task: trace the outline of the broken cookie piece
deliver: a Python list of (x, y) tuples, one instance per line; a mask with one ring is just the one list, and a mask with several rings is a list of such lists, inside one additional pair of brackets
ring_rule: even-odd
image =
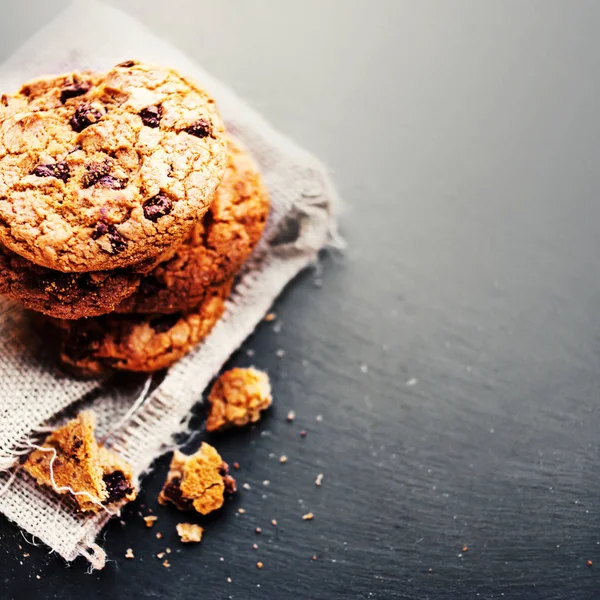
[(23, 465), (24, 470), (36, 479), (38, 484), (52, 487), (58, 494), (68, 494), (73, 497), (82, 512), (97, 512), (105, 508), (116, 509), (133, 500), (137, 495), (130, 466), (114, 452), (98, 444), (94, 436), (95, 420), (92, 412), (82, 412), (74, 419), (50, 434), (41, 445), (41, 449), (34, 450), (27, 458)]
[(209, 432), (223, 429), (232, 426), (243, 426), (249, 423), (258, 421), (260, 417), (260, 412), (268, 408), (272, 402), (270, 381), (267, 374), (254, 368), (235, 368), (222, 374), (215, 383), (208, 397), (208, 401), (211, 405), (210, 412), (206, 422), (206, 428)]
[(192, 455), (186, 455), (177, 450), (174, 452), (166, 482), (158, 498), (160, 504), (173, 503), (179, 510), (195, 510), (204, 515), (223, 507), (225, 495), (234, 493), (236, 489), (235, 479), (228, 474), (228, 466), (212, 446), (202, 442), (200, 449)]
[(198, 543), (202, 540), (203, 528), (198, 525), (190, 523), (178, 523), (176, 526), (177, 532), (180, 538), (181, 542), (186, 543), (192, 543), (190, 542)]

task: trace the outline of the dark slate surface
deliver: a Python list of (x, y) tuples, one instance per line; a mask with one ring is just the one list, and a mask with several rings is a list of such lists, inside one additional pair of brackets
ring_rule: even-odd
[[(600, 536), (598, 515), (600, 304), (599, 118), (600, 6), (595, 1), (326, 1), (169, 2), (127, 0), (120, 4), (212, 69), (278, 126), (327, 161), (349, 206), (342, 225), (350, 245), (345, 257), (325, 256), (321, 273), (305, 273), (291, 284), (275, 307), (279, 320), (264, 324), (231, 362), (268, 368), (273, 380), (277, 406), (259, 426), (212, 439), (228, 461), (240, 461), (239, 482), (251, 485), (207, 524), (202, 545), (182, 548), (173, 529), (181, 515), (155, 503), (168, 461), (165, 457), (147, 479), (139, 502), (106, 529), (104, 545), (112, 560), (103, 572), (87, 575), (83, 559), (69, 566), (42, 547), (30, 547), (12, 525), (0, 520), (1, 598), (162, 598), (386, 599), (391, 598), (599, 598)], [(0, 20), (0, 50), (4, 55), (55, 10), (55, 4), (29, 0), (11, 4)], [(145, 503), (160, 517), (155, 529), (147, 530), (138, 512)], [(154, 555), (168, 545), (173, 550), (168, 571)], [(284, 418), (291, 408), (298, 414), (292, 425)], [(122, 557), (129, 546), (136, 552), (134, 561)], [(321, 489), (313, 484), (319, 472), (325, 473)], [(309, 510), (316, 515), (311, 523), (300, 519)]]

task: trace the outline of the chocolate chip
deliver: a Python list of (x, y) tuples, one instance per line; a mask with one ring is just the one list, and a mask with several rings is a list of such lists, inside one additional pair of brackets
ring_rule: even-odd
[(201, 118), (191, 125), (184, 129), (184, 131), (190, 134), (199, 138), (203, 138), (212, 135), (212, 128), (211, 124), (207, 119)]
[(91, 236), (95, 241), (104, 235), (108, 235), (108, 238), (115, 253), (119, 253), (126, 249), (127, 243), (118, 231), (115, 225), (106, 223), (102, 221), (97, 223), (96, 227)]
[(73, 447), (74, 450), (78, 450), (83, 444), (83, 442), (82, 440), (78, 438), (74, 438)]
[(104, 177), (108, 175), (110, 171), (110, 164), (107, 160), (102, 162), (91, 162), (86, 165), (87, 172), (82, 176), (81, 183), (83, 188), (88, 188), (100, 181)]
[(108, 225), (108, 237), (114, 252), (119, 253), (126, 249), (127, 243), (125, 239), (123, 238), (114, 225)]
[(96, 227), (91, 236), (94, 240), (98, 239), (102, 236), (108, 233), (108, 226), (105, 222), (101, 221), (97, 223)]
[(86, 93), (90, 90), (91, 86), (90, 82), (82, 82), (63, 88), (60, 95), (60, 101), (64, 104), (68, 99), (80, 96)]
[(120, 500), (132, 492), (133, 490), (123, 472), (119, 470), (103, 475), (103, 481), (105, 485), (108, 496), (104, 503), (111, 503)]
[(54, 177), (66, 182), (70, 176), (70, 170), (69, 166), (66, 162), (62, 161), (53, 164), (39, 165), (33, 170), (32, 174), (39, 177)]
[(97, 185), (105, 188), (114, 189), (122, 189), (126, 187), (128, 180), (121, 178), (116, 178), (110, 175), (105, 175), (100, 178), (96, 183)]
[(70, 121), (71, 126), (76, 132), (80, 132), (89, 126), (99, 121), (104, 116), (105, 112), (97, 105), (85, 102), (80, 104), (76, 109), (74, 114)]
[(149, 106), (140, 111), (139, 116), (141, 117), (143, 124), (149, 127), (154, 128), (159, 126), (162, 115), (163, 110), (162, 105), (157, 105), (153, 106)]
[(128, 68), (136, 65), (137, 63), (137, 61), (133, 60), (127, 60), (129, 61), (125, 61), (116, 65), (117, 68), (121, 67), (122, 68)]
[(185, 497), (184, 499), (181, 489), (181, 478), (175, 478), (164, 487), (162, 493), (164, 497), (175, 505), (180, 510), (193, 510), (193, 502)]
[(168, 214), (172, 211), (172, 201), (162, 192), (144, 202), (143, 206), (143, 210), (145, 218), (153, 222), (155, 222), (161, 217)]
[(180, 314), (174, 314), (172, 315), (161, 315), (149, 321), (149, 326), (153, 329), (158, 333), (164, 333), (168, 331), (180, 320), (181, 316)]

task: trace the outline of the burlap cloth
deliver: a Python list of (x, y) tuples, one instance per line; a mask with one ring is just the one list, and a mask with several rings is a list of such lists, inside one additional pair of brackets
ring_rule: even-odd
[(147, 381), (127, 386), (98, 381), (78, 381), (57, 373), (53, 357), (49, 357), (23, 311), (14, 303), (0, 298), (0, 511), (17, 525), (37, 537), (68, 561), (84, 554), (94, 568), (103, 568), (106, 554), (94, 541), (109, 517), (106, 513), (93, 516), (79, 516), (65, 498), (37, 487), (27, 475), (14, 467), (19, 454), (30, 449), (27, 445), (39, 430), (68, 408), (91, 406), (97, 415), (100, 437), (110, 432), (108, 443), (130, 462), (138, 478), (172, 443), (172, 435), (182, 430), (191, 407), (202, 398), (203, 390), (236, 348), (251, 333), (282, 289), (298, 272), (314, 260), (318, 251), (334, 236), (335, 224), (332, 207), (336, 196), (321, 164), (276, 131), (231, 91), (180, 52), (158, 38), (133, 19), (118, 10), (93, 1), (76, 2), (32, 38), (0, 67), (0, 91), (15, 91), (24, 80), (47, 73), (58, 73), (78, 69), (105, 69), (121, 61), (134, 58), (172, 66), (195, 78), (216, 97), (229, 130), (247, 146), (261, 167), (272, 197), (272, 213), (262, 242), (248, 263), (224, 316), (206, 341), (172, 368), (151, 392), (141, 401), (140, 389)]

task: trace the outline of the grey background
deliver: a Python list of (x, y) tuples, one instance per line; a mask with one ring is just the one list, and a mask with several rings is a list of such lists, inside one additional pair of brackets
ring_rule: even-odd
[[(161, 529), (175, 552), (167, 572), (152, 555), (165, 547), (145, 531), (136, 506), (106, 531), (106, 547), (114, 560), (103, 573), (86, 576), (83, 562), (66, 569), (63, 561), (28, 546), (31, 557), (23, 560), (15, 545), (23, 540), (12, 526), (0, 520), (0, 568), (5, 598), (145, 598), (597, 598), (600, 539), (598, 512), (600, 303), (599, 142), (600, 4), (592, 1), (427, 1), (380, 0), (228, 1), (116, 2), (225, 80), (273, 123), (328, 163), (348, 207), (341, 223), (350, 246), (345, 256), (325, 256), (321, 273), (306, 273), (290, 286), (276, 307), (282, 326), (281, 334), (265, 323), (231, 364), (255, 363), (271, 372), (278, 405), (259, 427), (215, 440), (227, 460), (242, 462), (241, 478), (253, 486), (209, 524), (202, 547), (180, 549), (173, 530), (179, 515), (155, 505), (167, 460), (149, 477), (141, 501), (159, 510)], [(0, 20), (0, 55), (5, 56), (65, 3), (28, 0), (10, 4)], [(259, 555), (251, 549), (256, 524), (263, 526)], [(311, 485), (317, 472), (325, 472), (324, 486), (318, 490)], [(307, 509), (317, 516), (309, 525), (298, 517)], [(291, 407), (299, 414), (293, 426), (284, 421)], [(126, 547), (134, 547), (136, 561), (122, 559)], [(267, 528), (274, 515), (281, 525), (276, 534)], [(283, 468), (276, 459), (283, 452), (291, 459)], [(278, 347), (287, 350), (284, 359), (274, 357)], [(239, 506), (246, 507), (246, 517), (234, 515)]]

